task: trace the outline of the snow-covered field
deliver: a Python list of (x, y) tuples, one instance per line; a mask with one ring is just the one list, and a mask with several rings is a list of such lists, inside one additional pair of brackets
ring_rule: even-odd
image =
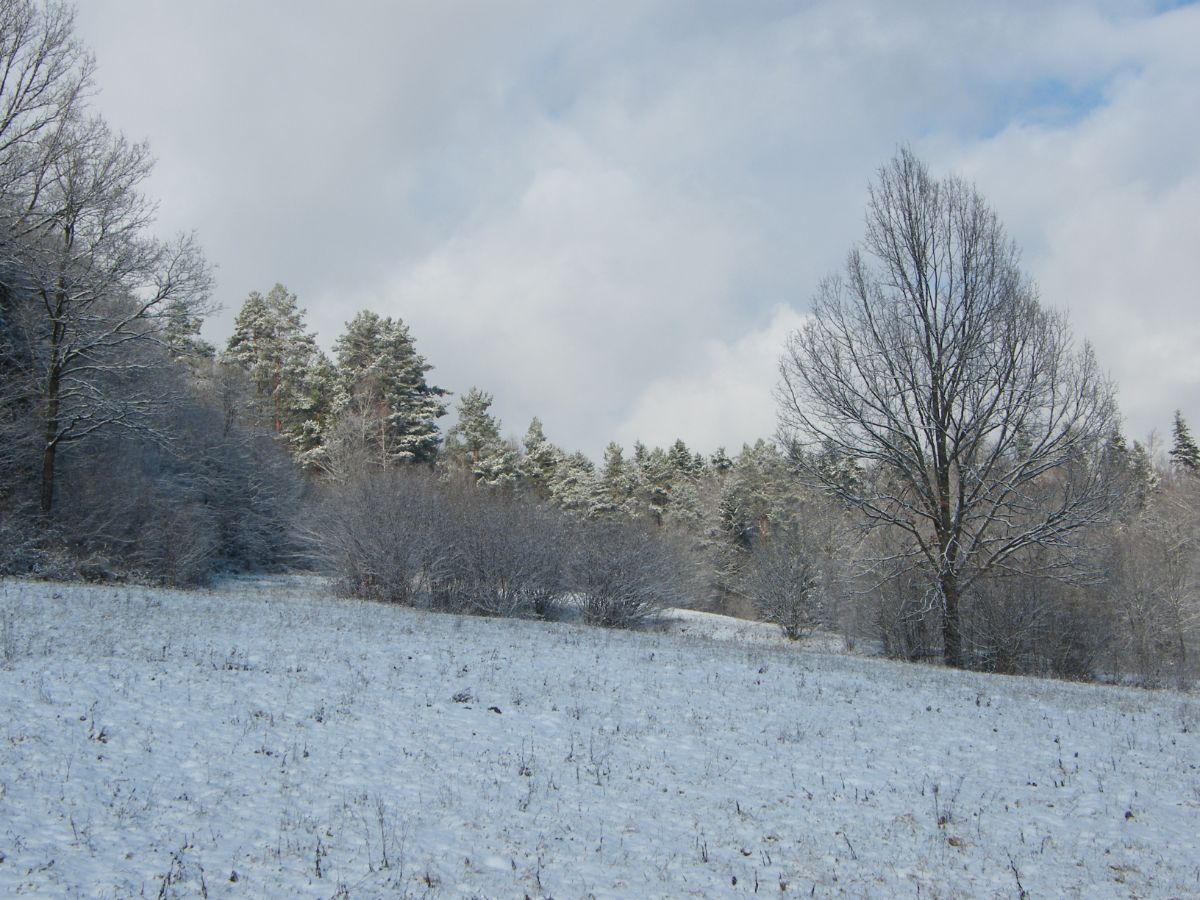
[(653, 633), (620, 633), (563, 625), (459, 618), (330, 598), (317, 580), (232, 581), (216, 591), (195, 593), (7, 582), (0, 585), (0, 896), (165, 897), (659, 897), (763, 895), (1200, 897), (1200, 697), (977, 675), (788, 647), (770, 632), (692, 613)]

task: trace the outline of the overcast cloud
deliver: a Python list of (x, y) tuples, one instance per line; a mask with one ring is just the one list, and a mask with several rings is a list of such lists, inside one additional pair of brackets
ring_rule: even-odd
[(160, 199), (163, 229), (196, 229), (218, 271), (218, 299), (226, 308), (205, 330), (219, 344), (246, 294), (282, 282), (296, 293), (326, 348), (362, 307), (405, 319), (441, 385), (459, 393), (475, 384), (493, 393), (507, 432), (520, 434), (537, 414), (554, 442), (598, 456), (607, 440), (667, 444), (679, 436), (705, 452), (773, 434), (775, 364), (785, 335), (801, 321), (819, 277), (838, 267), (861, 234), (867, 183), (900, 143), (907, 142), (940, 173), (958, 172), (974, 180), (1006, 221), (1046, 302), (1064, 308), (1118, 382), (1130, 438), (1168, 429), (1175, 407), (1200, 427), (1200, 6), (1122, 0), (1068, 3), (710, 2), (392, 2), (164, 3), (159, 0), (90, 0), (80, 4), (78, 30), (99, 57), (97, 108), (130, 136), (149, 139), (160, 162), (149, 191)]

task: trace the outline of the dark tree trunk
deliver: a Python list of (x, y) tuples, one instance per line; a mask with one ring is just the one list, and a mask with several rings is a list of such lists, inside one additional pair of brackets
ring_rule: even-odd
[(59, 438), (59, 416), (60, 402), (59, 398), (60, 380), (60, 373), (57, 365), (52, 365), (47, 381), (45, 440), (42, 458), (40, 501), (40, 507), (42, 514), (48, 517), (52, 511), (54, 495), (56, 452)]
[(954, 667), (961, 667), (963, 663), (960, 611), (960, 593), (956, 576), (952, 573), (945, 573), (939, 578), (943, 604), (943, 619), (942, 623), (943, 641), (943, 660), (946, 665)]

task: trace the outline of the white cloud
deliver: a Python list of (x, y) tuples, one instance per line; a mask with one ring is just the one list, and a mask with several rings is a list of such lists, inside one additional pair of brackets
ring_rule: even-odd
[(1119, 385), (1129, 437), (1144, 437), (1152, 428), (1166, 429), (1177, 406), (1193, 419), (1200, 411), (1200, 326), (1195, 287), (1200, 283), (1197, 218), (1200, 207), (1200, 164), (1194, 150), (1200, 143), (1200, 74), (1200, 10), (1191, 7), (1128, 29), (1122, 58), (1132, 66), (1109, 85), (1105, 103), (1077, 121), (1061, 125), (1015, 124), (989, 139), (939, 151), (949, 165), (973, 177), (992, 200), (1026, 252), (1026, 264), (1040, 284), (1043, 301), (1068, 310), (1078, 336), (1090, 340)]
[(558, 168), (543, 168), (512, 208), (496, 212), (484, 222), (457, 235), (415, 264), (399, 267), (388, 293), (419, 336), (420, 345), (433, 361), (456, 357), (454, 390), (476, 384), (496, 394), (496, 408), (510, 430), (521, 430), (533, 415), (541, 416), (551, 437), (594, 452), (612, 437), (612, 426), (648, 379), (686, 364), (691, 349), (725, 324), (727, 298), (737, 262), (747, 257), (746, 240), (678, 197), (667, 196), (623, 171), (608, 169), (585, 154)]
[(731, 452), (761, 436), (769, 438), (775, 433), (776, 409), (771, 390), (778, 378), (778, 361), (788, 335), (802, 325), (804, 317), (789, 307), (777, 307), (766, 324), (730, 340), (708, 339), (684, 370), (657, 378), (644, 387), (631, 411), (616, 429), (616, 438), (627, 447), (639, 439), (650, 445), (666, 446), (682, 437), (691, 448), (709, 452), (722, 444)]
[(80, 33), (99, 53), (100, 108), (121, 128), (150, 138), (161, 163), (150, 190), (162, 197), (165, 225), (197, 229), (219, 269), (224, 314), (212, 327), (219, 340), (246, 292), (282, 281), (296, 291), (327, 346), (359, 307), (405, 318), (445, 387), (489, 389), (510, 432), (539, 414), (554, 441), (596, 454), (608, 439), (665, 441), (681, 435), (698, 449), (737, 445), (773, 431), (772, 390), (780, 305), (803, 309), (816, 283), (861, 235), (866, 183), (899, 142), (910, 142), (941, 172), (957, 170), (976, 180), (1020, 243), (1048, 302), (1064, 306), (1120, 382), (1131, 437), (1168, 424), (1171, 408), (1200, 421), (1195, 301), (1197, 180), (1200, 176), (1200, 8), (1190, 5), (1158, 15), (1151, 1), (886, 4), (883, 0), (829, 0), (802, 5), (642, 0), (595, 5), (529, 0), (509, 4), (245, 3), (163, 4), (153, 0), (90, 0), (80, 11)]

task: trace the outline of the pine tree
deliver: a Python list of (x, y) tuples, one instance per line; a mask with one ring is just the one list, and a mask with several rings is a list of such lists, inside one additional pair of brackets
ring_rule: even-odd
[(560, 459), (549, 485), (551, 498), (555, 505), (566, 511), (587, 515), (594, 514), (602, 501), (602, 490), (596, 478), (594, 465), (584, 454), (577, 452)]
[(671, 500), (671, 486), (676, 470), (667, 453), (658, 446), (645, 455), (644, 461), (639, 467), (638, 498), (641, 504), (655, 524), (662, 525), (667, 508)]
[(524, 489), (539, 499), (548, 499), (550, 495), (550, 486), (556, 470), (565, 454), (562, 450), (547, 439), (540, 419), (534, 416), (522, 442), (524, 453), (518, 465), (518, 472)]
[(1170, 458), (1175, 466), (1182, 471), (1191, 474), (1200, 473), (1200, 449), (1190, 435), (1190, 431), (1179, 410), (1175, 411), (1173, 433), (1173, 446), (1169, 453)]
[(467, 473), (476, 483), (496, 487), (510, 487), (516, 482), (518, 473), (517, 454), (514, 448), (502, 439), (499, 422), (490, 411), (493, 399), (491, 395), (473, 387), (460, 398), (458, 406), (458, 422), (447, 432), (444, 449), (444, 456), (449, 470)]
[(786, 516), (792, 479), (788, 461), (776, 446), (760, 439), (753, 446), (744, 445), (723, 483), (721, 505), (722, 526), (731, 542), (744, 549), (748, 549), (770, 533), (777, 522)]
[(252, 291), (236, 318), (234, 332), (227, 344), (222, 360), (242, 368), (249, 376), (262, 407), (265, 422), (288, 443), (290, 449), (299, 457), (309, 454), (319, 445), (328, 410), (320, 405), (328, 395), (328, 386), (321, 381), (328, 371), (313, 335), (303, 324), (304, 311), (297, 307), (296, 296), (277, 283), (266, 296)]
[(446, 413), (445, 390), (429, 384), (425, 376), (432, 368), (416, 350), (408, 328), (402, 321), (363, 310), (350, 320), (334, 345), (337, 360), (335, 412), (340, 415), (349, 413), (371, 425), (361, 429), (362, 437), (369, 445), (370, 455), (384, 466), (410, 462), (431, 462), (436, 456), (440, 436), (436, 420)]
[(733, 467), (733, 462), (728, 456), (724, 447), (719, 447), (711, 456), (709, 462), (712, 469), (718, 476), (723, 478)]
[(181, 300), (176, 300), (169, 304), (166, 310), (166, 325), (162, 333), (163, 340), (173, 358), (191, 363), (202, 361), (212, 361), (216, 352), (214, 346), (199, 336), (203, 321), (202, 317)]
[(614, 515), (621, 512), (628, 513), (632, 511), (633, 499), (635, 491), (635, 479), (631, 471), (631, 464), (625, 460), (623, 448), (615, 442), (610, 442), (606, 448), (600, 475), (600, 501), (595, 511), (599, 515)]
[(632, 462), (636, 471), (644, 471), (648, 465), (649, 457), (649, 449), (640, 441), (636, 441), (634, 445)]
[(330, 438), (331, 421), (337, 398), (337, 370), (327, 355), (319, 350), (310, 364), (306, 380), (307, 416), (290, 438), (290, 445), (294, 456), (304, 468), (314, 469), (322, 467), (325, 462), (327, 444)]
[(668, 452), (668, 457), (672, 466), (679, 474), (687, 476), (694, 474), (694, 464), (693, 455), (682, 439), (677, 439)]
[(1129, 477), (1133, 499), (1133, 509), (1142, 510), (1146, 505), (1150, 496), (1159, 485), (1159, 476), (1154, 466), (1150, 452), (1142, 443), (1135, 441), (1129, 455), (1128, 466)]

